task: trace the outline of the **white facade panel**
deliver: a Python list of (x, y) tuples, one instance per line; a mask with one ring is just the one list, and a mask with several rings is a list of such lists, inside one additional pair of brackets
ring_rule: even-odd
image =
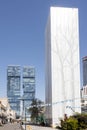
[[(52, 108), (50, 112), (52, 114), (52, 118), (49, 120), (51, 120), (53, 125), (57, 123), (58, 123), (58, 118), (62, 117), (63, 119), (65, 112), (68, 116), (73, 114), (73, 111), (77, 112), (81, 112), (80, 103), (80, 73), (79, 54), (79, 37), (78, 18), (78, 9), (69, 8), (55, 7), (51, 7), (50, 10), (50, 15), (48, 23), (46, 29), (46, 83), (50, 83), (48, 84), (46, 84), (46, 99), (49, 94), (49, 96), (46, 102), (47, 103), (51, 103), (60, 102), (55, 105), (52, 105)], [(47, 118), (50, 118), (47, 113), (48, 110), (49, 112), (49, 109), (46, 109), (46, 112)], [(48, 99), (51, 98), (50, 99), (49, 101)], [(65, 102), (61, 102), (62, 101), (63, 101)]]

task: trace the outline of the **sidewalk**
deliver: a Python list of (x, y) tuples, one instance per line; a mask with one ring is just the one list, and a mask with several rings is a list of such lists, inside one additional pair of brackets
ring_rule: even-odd
[[(57, 130), (55, 128), (47, 127), (38, 126), (32, 125), (26, 125), (26, 130)], [(25, 130), (25, 125), (22, 125), (23, 129)]]

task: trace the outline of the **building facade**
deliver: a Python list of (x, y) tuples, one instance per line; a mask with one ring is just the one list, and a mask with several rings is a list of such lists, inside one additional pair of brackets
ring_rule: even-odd
[(46, 97), (46, 104), (50, 104), (46, 107), (46, 117), (50, 124), (52, 124), (54, 127), (56, 123), (60, 123), (58, 121), (58, 118), (63, 118), (65, 113), (66, 114), (69, 116), (73, 114), (73, 112), (81, 112), (80, 95), (80, 70), (79, 51), (79, 36), (78, 17), (78, 9), (76, 8), (71, 8), (55, 7), (51, 7), (50, 10), (50, 14), (48, 18), (45, 35), (46, 43), (45, 47), (46, 53)]
[(83, 57), (82, 61), (83, 63), (83, 86), (86, 86), (87, 84), (87, 56)]
[(15, 115), (15, 111), (10, 108), (10, 105), (8, 101), (8, 98), (0, 98), (0, 118), (4, 124), (5, 123), (10, 122), (10, 121), (15, 120), (16, 116)]
[(21, 85), (20, 87), (21, 83), (21, 72), (20, 74), (21, 71), (20, 66), (16, 66), (12, 65), (14, 66), (8, 66), (7, 71), (7, 96), (12, 110), (15, 110), (17, 119), (19, 116), (20, 118), (20, 98), (21, 94), (20, 89), (21, 91)]
[(87, 113), (87, 56), (86, 56), (82, 58), (83, 68), (83, 87), (81, 89), (81, 112), (83, 113)]
[(81, 89), (81, 112), (83, 113), (87, 113), (87, 84), (85, 87), (84, 85)]
[[(25, 106), (25, 108), (29, 107), (30, 104), (31, 106), (32, 101), (35, 97), (35, 68), (33, 67), (28, 66), (24, 66), (23, 69), (23, 97), (24, 101), (23, 108), (23, 110)], [(28, 118), (29, 114), (26, 110), (26, 118)]]

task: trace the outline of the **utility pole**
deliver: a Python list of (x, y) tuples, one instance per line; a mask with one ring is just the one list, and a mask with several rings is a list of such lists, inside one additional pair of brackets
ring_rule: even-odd
[(26, 130), (26, 106), (25, 108), (25, 130)]

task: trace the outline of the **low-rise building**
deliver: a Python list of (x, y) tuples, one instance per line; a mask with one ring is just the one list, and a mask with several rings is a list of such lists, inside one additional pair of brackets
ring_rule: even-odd
[(7, 118), (6, 112), (6, 108), (2, 103), (0, 100), (0, 125), (6, 121), (6, 116)]
[(10, 108), (10, 105), (7, 98), (0, 98), (0, 117), (3, 123), (7, 122), (6, 121), (10, 122), (10, 121), (15, 119), (16, 116), (15, 111)]

